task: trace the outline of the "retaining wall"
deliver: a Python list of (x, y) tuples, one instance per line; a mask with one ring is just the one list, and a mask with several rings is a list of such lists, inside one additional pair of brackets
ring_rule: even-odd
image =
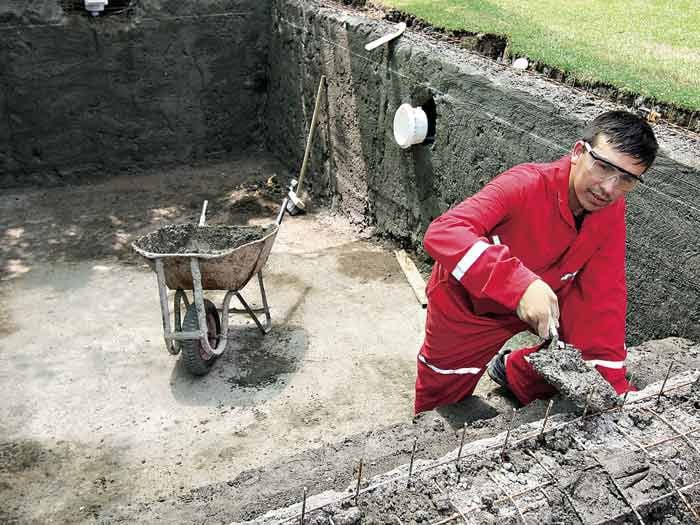
[[(300, 164), (319, 77), (326, 74), (329, 82), (314, 150), (310, 181), (316, 193), (331, 198), (335, 207), (359, 221), (374, 225), (380, 232), (419, 247), (425, 229), (432, 219), (478, 189), (500, 172), (523, 161), (549, 161), (564, 155), (579, 137), (585, 121), (612, 107), (609, 103), (495, 63), (409, 30), (402, 38), (368, 53), (363, 44), (393, 29), (390, 24), (333, 8), (319, 8), (317, 3), (298, 0), (274, 0), (272, 14), (266, 135), (269, 149), (296, 170)], [(697, 141), (681, 139), (673, 132), (657, 128), (664, 151), (647, 178), (650, 184), (630, 195), (628, 207), (629, 344), (673, 334), (700, 340), (700, 252), (697, 247), (700, 234), (700, 189), (698, 177)], [(434, 145), (401, 150), (392, 139), (392, 120), (397, 107), (404, 102), (422, 104), (433, 97), (437, 111), (437, 139)]]
[(77, 175), (112, 172), (125, 168), (195, 160), (223, 154), (233, 154), (262, 145), (261, 114), (266, 92), (266, 72), (270, 2), (253, 0), (133, 0), (131, 10), (92, 19), (71, 0), (35, 0), (31, 2), (3, 2), (0, 6), (0, 129), (0, 187), (66, 181)]

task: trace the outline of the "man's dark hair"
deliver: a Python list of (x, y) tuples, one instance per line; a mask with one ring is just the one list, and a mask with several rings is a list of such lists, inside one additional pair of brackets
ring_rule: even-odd
[(603, 133), (612, 147), (619, 152), (627, 154), (639, 160), (639, 164), (643, 164), (648, 169), (654, 161), (658, 150), (658, 144), (651, 126), (641, 117), (626, 111), (609, 111), (598, 116), (585, 127), (583, 139), (594, 147), (599, 136)]

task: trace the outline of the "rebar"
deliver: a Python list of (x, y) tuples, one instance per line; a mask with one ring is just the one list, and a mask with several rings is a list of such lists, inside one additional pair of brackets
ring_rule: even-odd
[(458, 513), (461, 518), (462, 518), (467, 525), (469, 522), (464, 514), (458, 509), (449, 496), (443, 489), (438, 482), (434, 479), (434, 483), (438, 489), (441, 494), (446, 497), (448, 503), (453, 510)]
[(559, 486), (554, 475), (539, 459), (534, 452), (529, 451), (525, 451), (525, 453), (534, 459), (537, 463), (545, 472), (552, 480), (554, 485), (561, 494), (565, 497), (571, 508), (581, 524), (584, 525), (586, 524), (576, 508), (569, 494)]
[(443, 525), (452, 521), (460, 517), (460, 514), (456, 513), (455, 513), (450, 516), (431, 525)]
[[(664, 494), (655, 498), (641, 501), (638, 505), (639, 508), (645, 505), (651, 505), (675, 495), (676, 493), (673, 491)], [(629, 514), (629, 510), (612, 517), (607, 517), (604, 519), (591, 525), (607, 525)], [(688, 490), (695, 487), (700, 486), (700, 481), (698, 481), (685, 486), (678, 489), (680, 492)]]
[(664, 389), (667, 381), (670, 376), (671, 371), (674, 364), (674, 360), (671, 360), (667, 373), (663, 382), (660, 388), (657, 399), (657, 404), (659, 403), (664, 392)]
[(539, 434), (537, 438), (539, 440), (538, 441), (543, 439), (543, 437), (551, 409), (553, 405), (554, 400), (550, 400), (547, 407), (544, 418), (542, 426)]
[(595, 454), (591, 453), (591, 457), (593, 458), (603, 471), (616, 489), (622, 498), (625, 503), (630, 507), (638, 521), (641, 525), (645, 525), (643, 520), (641, 516), (630, 500), (628, 498), (613, 476)]
[(410, 462), (408, 474), (407, 487), (409, 487), (411, 482), (411, 478), (413, 469), (414, 458), (416, 450), (417, 442), (418, 438), (416, 437), (414, 440), (412, 452), (410, 460)]
[(461, 466), (460, 461), (466, 434), (467, 427), (467, 423), (465, 422), (463, 426), (463, 430), (460, 442), (459, 450), (457, 455), (456, 462), (457, 467), (458, 471), (461, 471)]
[(682, 433), (653, 442), (651, 444), (645, 445), (645, 448), (648, 449), (676, 440), (697, 432), (700, 431), (700, 427), (698, 427), (693, 429), (686, 432)]
[(510, 435), (515, 418), (516, 414), (516, 410), (515, 407), (512, 411), (512, 414), (503, 444), (501, 450), (500, 457), (503, 462), (506, 456), (506, 450)]
[[(554, 483), (550, 480), (516, 493), (512, 493), (512, 498), (517, 499), (532, 492), (543, 489), (543, 488), (553, 484)], [(498, 499), (493, 503), (500, 503), (504, 501), (508, 501), (508, 498), (504, 497)]]
[(666, 425), (682, 439), (686, 442), (686, 444), (696, 452), (700, 455), (700, 450), (686, 435), (682, 435), (664, 416), (657, 412), (651, 409), (645, 408), (643, 409), (645, 410), (653, 415), (663, 422)]
[[(623, 430), (621, 426), (613, 421), (616, 427), (617, 431), (621, 433), (628, 441), (640, 449), (650, 461), (658, 465), (658, 461), (651, 455), (645, 446)], [(700, 524), (700, 517), (693, 508), (680, 491), (671, 477), (661, 472), (658, 473), (668, 482), (691, 513)]]
[(355, 505), (357, 505), (359, 494), (360, 489), (362, 472), (363, 466), (363, 458), (361, 458), (359, 464), (358, 472), (356, 489), (355, 496)]
[(491, 472), (487, 472), (488, 476), (497, 487), (508, 499), (515, 508), (523, 524), (528, 525), (521, 510), (513, 498), (497, 480), (492, 474)]
[(307, 487), (303, 487), (303, 497), (301, 515), (300, 521), (300, 525), (304, 525), (305, 513), (306, 507), (307, 491), (308, 491)]
[[(623, 398), (622, 402), (619, 407), (619, 410), (621, 413), (627, 401), (628, 396), (630, 391), (629, 387), (625, 392)], [(631, 388), (633, 385), (634, 374), (633, 373), (630, 377), (629, 382), (628, 382)]]

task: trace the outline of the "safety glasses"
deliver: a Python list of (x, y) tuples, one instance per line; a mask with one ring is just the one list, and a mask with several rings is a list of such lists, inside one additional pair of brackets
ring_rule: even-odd
[(593, 168), (592, 173), (596, 178), (602, 182), (606, 182), (613, 179), (616, 184), (624, 191), (629, 191), (635, 188), (639, 183), (643, 183), (643, 179), (639, 176), (631, 173), (600, 156), (596, 153), (588, 142), (583, 141), (584, 147), (593, 160)]

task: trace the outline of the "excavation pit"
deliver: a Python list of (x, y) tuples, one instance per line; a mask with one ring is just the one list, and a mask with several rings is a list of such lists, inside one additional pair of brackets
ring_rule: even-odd
[[(526, 475), (547, 476), (521, 449), (522, 424), (537, 432), (548, 405), (539, 402), (518, 411), (506, 464), (486, 456), (466, 466), (459, 482), (453, 461), (438, 468), (441, 493), (423, 469), (454, 454), (466, 422), (466, 447), (490, 438), (497, 457), (513, 404), (487, 379), (481, 380), (476, 396), (444, 410), (412, 418), (415, 359), (424, 331), (424, 314), (393, 255), (397, 243), (418, 249), (417, 263), (427, 269), (419, 248), (427, 223), (505, 169), (520, 162), (553, 160), (567, 153), (586, 121), (614, 104), (477, 55), (414, 28), (388, 45), (367, 53), (364, 44), (394, 29), (394, 24), (376, 11), (349, 10), (331, 2), (226, 0), (183, 3), (161, 0), (129, 2), (127, 12), (93, 18), (64, 9), (75, 2), (43, 0), (0, 7), (4, 30), (14, 35), (0, 43), (6, 127), (0, 134), (0, 368), (3, 372), (0, 441), (0, 521), (79, 523), (122, 521), (243, 522), (299, 502), (306, 485), (311, 505), (328, 490), (350, 501), (360, 459), (364, 461), (362, 491), (374, 480), (405, 474), (417, 439), (414, 484), (362, 493), (357, 506), (349, 502), (311, 516), (369, 523), (396, 514), (404, 522), (450, 517), (452, 493), (479, 489), (478, 512), (487, 519), (518, 521), (517, 509), (500, 491), (532, 486)], [(320, 75), (328, 79), (310, 159), (308, 215), (285, 219), (265, 271), (274, 331), (263, 337), (252, 324), (232, 323), (229, 348), (206, 379), (194, 380), (164, 351), (154, 275), (130, 249), (131, 241), (169, 224), (192, 229), (208, 199), (207, 225), (263, 228), (275, 218), (290, 179), (298, 175)], [(629, 367), (640, 387), (661, 384), (674, 357), (669, 382), (700, 365), (700, 292), (695, 284), (700, 262), (690, 247), (698, 244), (698, 138), (660, 122), (655, 128), (663, 148), (660, 160), (647, 175), (647, 185), (628, 201)], [(573, 435), (589, 446), (610, 426), (614, 414), (578, 423), (526, 446), (557, 474), (585, 459)], [(393, 141), (391, 125), (396, 108), (405, 103), (422, 106), (429, 118), (429, 143), (402, 150)], [(552, 485), (516, 499), (528, 520), (571, 519), (570, 505)], [(656, 510), (642, 503), (666, 487), (653, 474), (653, 461), (632, 454), (641, 470), (619, 478), (634, 482), (630, 498), (653, 521)], [(617, 422), (637, 440), (656, 439), (664, 425), (648, 412), (626, 409)], [(694, 423), (696, 398), (670, 390), (660, 400), (667, 416)], [(622, 512), (625, 506), (599, 467), (580, 479), (580, 487), (605, 486), (612, 509)], [(581, 408), (556, 399), (550, 424), (562, 424)], [(686, 523), (679, 497), (659, 501), (657, 511)], [(691, 483), (694, 467), (679, 462), (674, 483)], [(594, 508), (590, 521), (609, 519)], [(648, 481), (660, 485), (634, 493)]]

